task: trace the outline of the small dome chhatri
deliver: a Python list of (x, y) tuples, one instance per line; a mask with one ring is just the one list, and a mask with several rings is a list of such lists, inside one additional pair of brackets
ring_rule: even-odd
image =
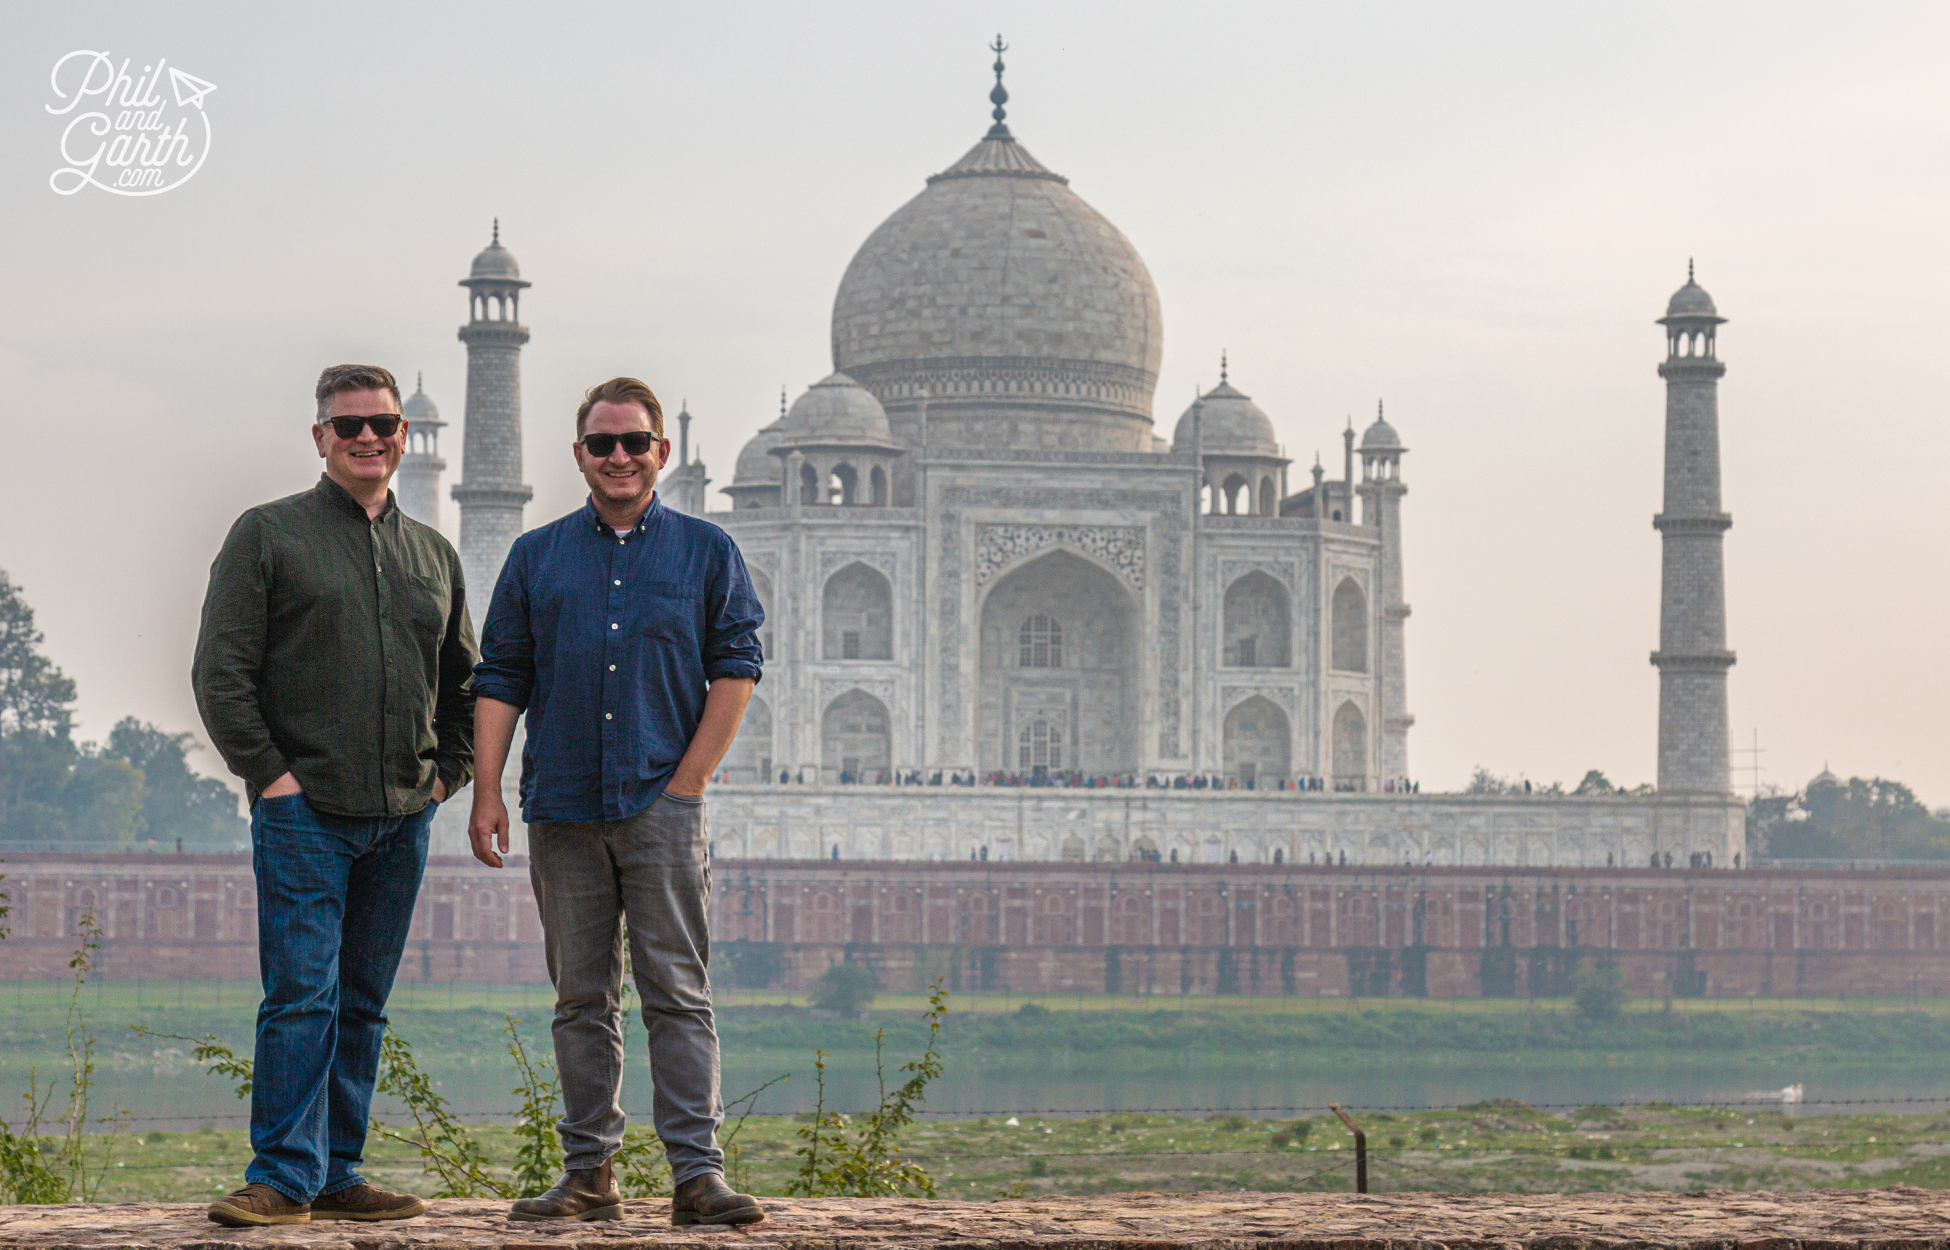
[(404, 401), (401, 410), (402, 415), (413, 425), (442, 424), (437, 406), (431, 398), (425, 394), (423, 384), (423, 374), (416, 377), (416, 391)]
[(1666, 318), (1703, 318), (1722, 323), (1725, 319), (1718, 316), (1713, 299), (1695, 280), (1693, 262), (1689, 258), (1687, 282), (1670, 298)]
[(810, 387), (792, 406), (785, 419), (780, 442), (773, 454), (781, 454), (793, 447), (847, 445), (890, 447), (895, 445), (885, 409), (872, 394), (844, 373), (836, 372)]
[(1364, 432), (1361, 442), (1361, 449), (1365, 452), (1369, 451), (1404, 450), (1398, 433), (1385, 419), (1382, 403), (1378, 400), (1376, 421)]
[(511, 253), (500, 244), (498, 236), (498, 217), (493, 223), (493, 237), (489, 246), (476, 255), (471, 264), (470, 279), (484, 279), (520, 281), (518, 263)]
[[(1250, 397), (1230, 384), (1228, 362), (1222, 353), (1221, 383), (1203, 394), (1180, 417), (1174, 430), (1173, 447), (1179, 450), (1191, 450), (1196, 437), (1206, 455), (1225, 454), (1251, 456), (1278, 457), (1280, 452), (1270, 418)], [(1202, 422), (1197, 418), (1202, 404)]]
[(781, 468), (779, 460), (771, 453), (784, 438), (787, 415), (785, 389), (781, 388), (779, 417), (764, 426), (743, 447), (737, 457), (732, 487), (765, 486), (777, 486), (781, 480)]

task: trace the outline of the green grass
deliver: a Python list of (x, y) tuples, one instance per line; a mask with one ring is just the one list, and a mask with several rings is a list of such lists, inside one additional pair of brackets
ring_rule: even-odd
[[(1710, 1108), (1587, 1109), (1555, 1116), (1515, 1102), (1493, 1102), (1458, 1111), (1361, 1115), (1371, 1151), (1371, 1188), (1382, 1190), (1549, 1192), (1601, 1190), (1732, 1188), (1847, 1188), (1896, 1184), (1950, 1188), (1950, 1122), (1936, 1116), (1794, 1116)], [(908, 1155), (934, 1174), (943, 1196), (983, 1200), (1000, 1196), (1215, 1189), (1346, 1191), (1352, 1188), (1353, 1139), (1331, 1115), (1298, 1122), (1215, 1115), (1202, 1119), (1126, 1114), (1075, 1119), (1024, 1117), (924, 1122), (906, 1136)], [(250, 1153), (241, 1131), (129, 1134), (97, 1139), (97, 1148), (114, 1151), (102, 1201), (201, 1200), (236, 1187)], [(797, 1117), (753, 1117), (741, 1132), (747, 1185), (757, 1193), (778, 1194), (795, 1168)], [(382, 1184), (425, 1192), (432, 1187), (407, 1148), (375, 1137), (369, 1142), (367, 1176)], [(488, 1125), (480, 1130), (491, 1158), (505, 1163), (514, 1153), (512, 1128)]]

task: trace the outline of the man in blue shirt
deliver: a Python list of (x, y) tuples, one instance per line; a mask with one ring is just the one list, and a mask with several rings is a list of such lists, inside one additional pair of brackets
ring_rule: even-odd
[(475, 672), (477, 785), (469, 823), (475, 857), (497, 868), (510, 845), (500, 780), (518, 716), (528, 715), (520, 791), (549, 972), (557, 993), (553, 1037), (564, 1102), (565, 1176), (546, 1194), (514, 1203), (513, 1219), (617, 1219), (623, 1212), (610, 1161), (625, 1133), (619, 1086), (626, 1062), (619, 1006), (625, 932), (649, 1038), (656, 1129), (673, 1173), (673, 1223), (750, 1223), (765, 1218), (757, 1201), (726, 1186), (720, 1147), (719, 1056), (707, 971), (709, 868), (704, 802), (705, 785), (729, 749), (761, 671), (761, 609), (737, 546), (720, 528), (661, 506), (653, 487), (669, 452), (658, 399), (641, 380), (617, 377), (589, 391), (578, 411), (575, 456), (592, 493), (584, 507), (515, 541), (494, 591)]

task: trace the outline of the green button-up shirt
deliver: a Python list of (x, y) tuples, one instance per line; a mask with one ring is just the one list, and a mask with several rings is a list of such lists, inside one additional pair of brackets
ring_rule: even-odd
[(457, 553), (439, 532), (401, 513), (389, 492), (387, 507), (376, 520), (340, 485), (323, 476), (314, 489), (250, 509), (234, 524), (213, 564), (191, 676), (208, 735), (232, 771), (244, 780), (253, 804), (263, 789), (289, 770), (319, 811), (351, 817), (403, 816), (419, 811), (430, 801), (436, 776), (452, 794), (470, 781), (472, 770), (472, 669), (478, 657)]

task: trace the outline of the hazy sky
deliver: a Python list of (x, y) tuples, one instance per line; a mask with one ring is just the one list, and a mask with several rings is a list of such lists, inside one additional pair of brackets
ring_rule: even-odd
[[(1662, 385), (1660, 316), (1691, 255), (1724, 316), (1722, 407), (1735, 746), (1759, 732), (1765, 780), (1797, 786), (1820, 768), (1906, 779), (1932, 804), (1950, 803), (1944, 615), (1950, 606), (1944, 360), (1950, 293), (1945, 126), (1950, 114), (1950, 7), (1922, 4), (1063, 4), (1008, 1), (977, 5), (59, 4), (13, 5), (0, 55), (0, 205), (6, 281), (0, 304), (0, 567), (27, 590), (56, 661), (78, 680), (86, 736), (127, 714), (196, 729), (186, 673), (209, 561), (237, 512), (315, 481), (309, 387), (324, 363), (372, 360), (425, 382), (448, 419), (449, 484), (460, 468), (466, 268), (496, 215), (527, 279), (524, 396), (531, 525), (573, 508), (583, 490), (568, 453), (574, 402), (594, 380), (632, 372), (696, 414), (692, 435), (721, 487), (748, 435), (830, 366), (828, 316), (839, 275), (868, 232), (977, 140), (988, 123), (989, 37), (1006, 34), (1014, 133), (1134, 241), (1162, 294), (1166, 354), (1156, 413), (1164, 434), (1229, 348), (1233, 380), (1267, 409), (1300, 470), (1381, 399), (1411, 450), (1404, 463), (1412, 770), (1428, 789), (1460, 786), (1473, 766), (1570, 783), (1594, 766), (1629, 784), (1654, 775)], [(211, 156), (192, 181), (150, 199), (50, 191), (62, 119), (47, 115), (53, 62), (82, 48), (171, 64), (210, 82)]]

